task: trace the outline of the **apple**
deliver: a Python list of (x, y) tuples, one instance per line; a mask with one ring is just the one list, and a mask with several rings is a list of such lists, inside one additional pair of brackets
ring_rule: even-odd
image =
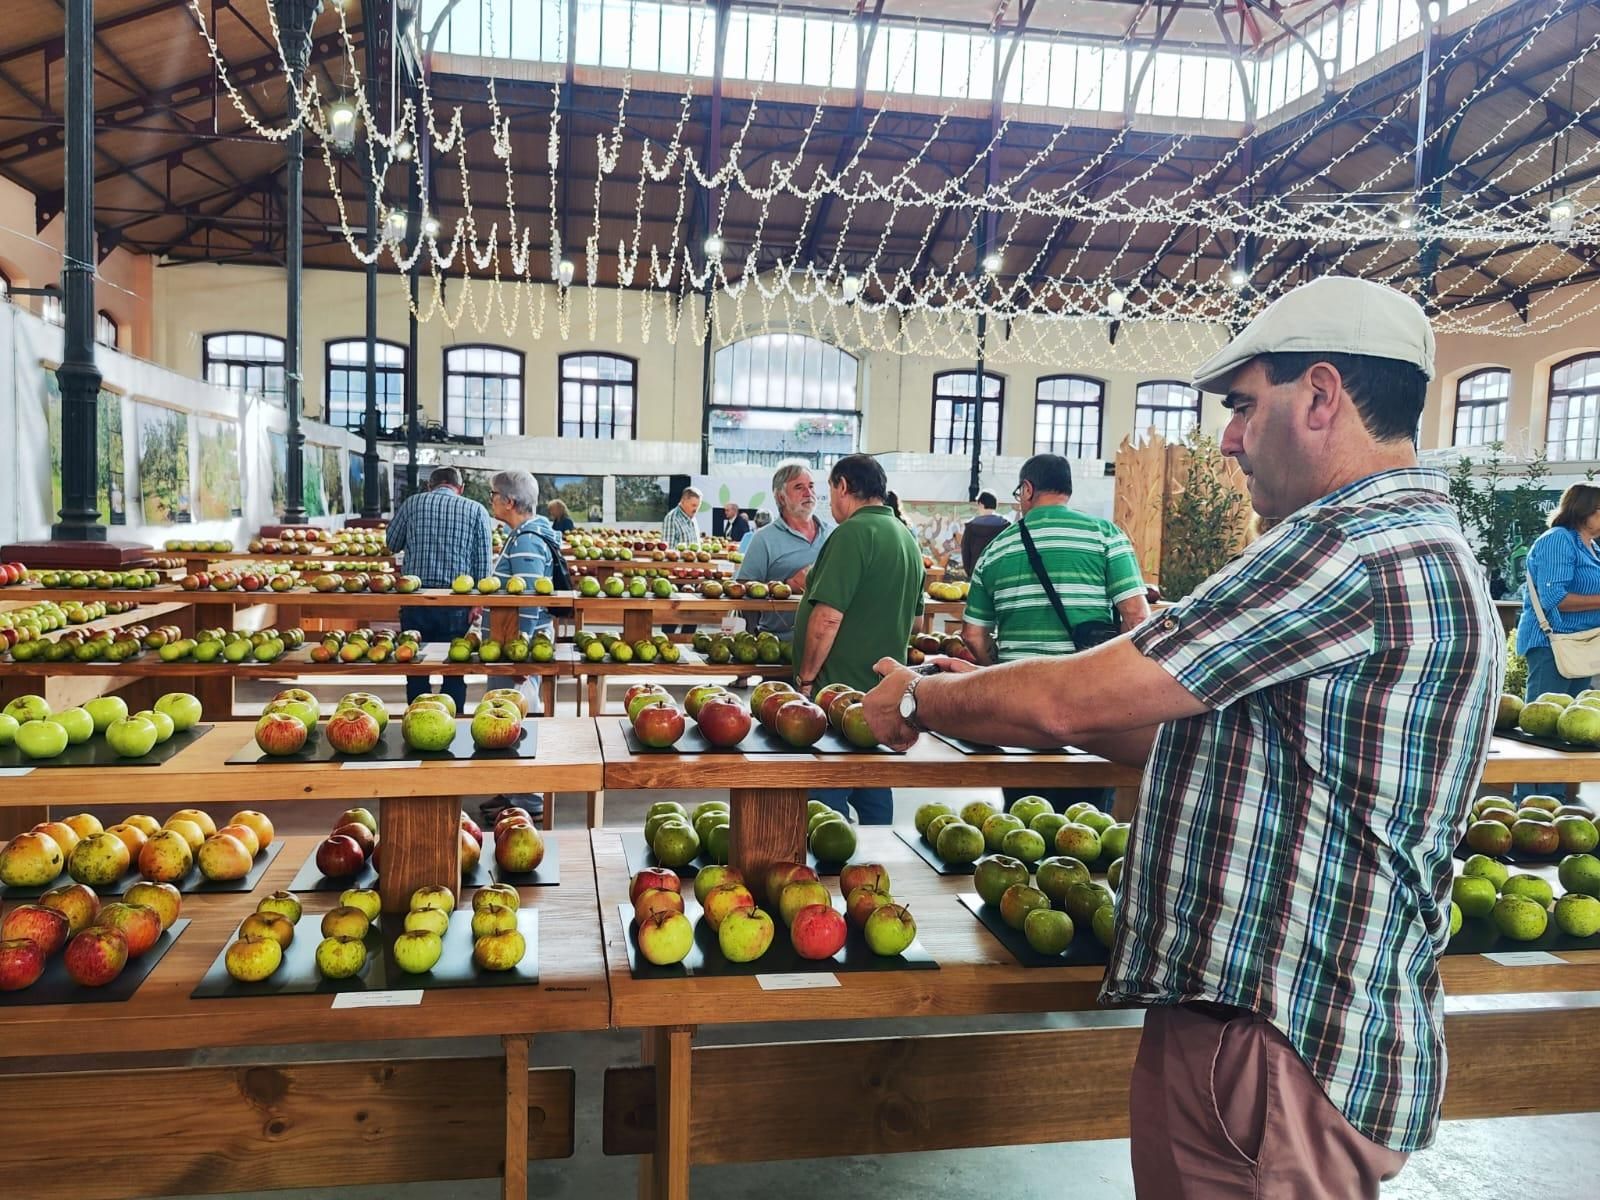
[(101, 908), (100, 897), (86, 885), (75, 883), (47, 891), (40, 897), (39, 904), (60, 912), (67, 918), (69, 936), (79, 932), (93, 923)]
[(308, 736), (315, 731), (320, 717), (320, 710), (315, 701), (305, 701), (292, 699), (274, 699), (262, 709), (264, 715), (283, 715), (291, 717), (300, 722)]
[(825, 712), (814, 703), (803, 698), (793, 698), (779, 707), (772, 722), (774, 730), (781, 739), (793, 747), (804, 749), (814, 745), (829, 728)]
[(69, 875), (76, 881), (92, 886), (108, 886), (116, 882), (131, 865), (131, 856), (125, 843), (113, 833), (98, 833), (79, 842), (68, 857), (67, 867)]
[(522, 735), (522, 715), (517, 708), (503, 701), (492, 701), (477, 704), (469, 729), (474, 745), (481, 750), (502, 750), (514, 746)]
[(669, 965), (681, 962), (693, 946), (693, 926), (683, 912), (663, 911), (652, 914), (640, 923), (636, 934), (640, 954), (653, 965)]
[(129, 712), (128, 706), (121, 697), (113, 695), (97, 697), (86, 702), (83, 707), (93, 721), (94, 732), (101, 733), (115, 720), (127, 719)]
[(630, 883), (629, 896), (630, 903), (634, 903), (642, 892), (650, 888), (659, 888), (672, 891), (681, 891), (682, 881), (675, 871), (667, 868), (646, 868), (635, 875)]
[(130, 862), (136, 862), (138, 854), (148, 839), (147, 835), (139, 828), (125, 823), (118, 823), (105, 831), (121, 839), (129, 852)]
[[(20, 727), (19, 722), (13, 717), (0, 712), (0, 747), (10, 746), (14, 744), (16, 734)], [(0, 635), (6, 631), (0, 630)], [(6, 647), (0, 646), (0, 651)]]
[(713, 887), (708, 893), (704, 902), (705, 918), (714, 930), (718, 930), (729, 915), (737, 909), (752, 909), (756, 908), (754, 896), (742, 882), (726, 882)]
[(62, 725), (46, 719), (21, 724), (14, 738), (16, 747), (26, 759), (48, 759), (57, 757), (66, 750), (70, 740), (67, 730)]
[(669, 911), (684, 912), (685, 906), (681, 893), (662, 889), (647, 889), (638, 896), (633, 905), (635, 920), (641, 922), (657, 911)]
[(281, 965), (283, 952), (282, 944), (274, 936), (242, 936), (228, 947), (224, 957), (225, 968), (230, 977), (241, 982), (259, 982), (268, 978)]
[(426, 908), (408, 911), (403, 918), (403, 928), (407, 931), (420, 930), (433, 932), (442, 937), (448, 929), (450, 922), (450, 914), (437, 908)]
[(174, 723), (169, 716), (151, 709), (146, 709), (132, 715), (138, 718), (147, 721), (156, 728), (157, 736), (157, 744), (163, 744), (172, 737), (175, 731)]
[(356, 842), (361, 849), (364, 859), (370, 859), (377, 844), (377, 840), (372, 833), (363, 825), (353, 822), (348, 822), (337, 826), (329, 836), (347, 837)]
[(881, 907), (894, 904), (894, 898), (889, 892), (868, 886), (859, 886), (848, 894), (846, 905), (846, 914), (849, 923), (857, 928), (863, 928), (872, 912)]
[(365, 913), (369, 920), (376, 920), (381, 910), (381, 901), (378, 891), (370, 888), (350, 888), (342, 892), (339, 899), (341, 905), (358, 908)]
[(458, 838), (460, 845), (460, 869), (462, 876), (468, 876), (477, 870), (482, 854), (481, 845), (465, 830), (458, 830)]
[(914, 942), (917, 932), (916, 922), (907, 908), (897, 904), (890, 904), (873, 909), (867, 918), (863, 930), (865, 939), (870, 949), (879, 956), (891, 957), (901, 954)]
[(185, 840), (192, 853), (197, 853), (207, 838), (200, 824), (176, 815), (168, 819), (164, 827), (168, 831), (176, 833)]
[(831, 905), (831, 897), (827, 887), (817, 880), (796, 880), (783, 886), (778, 897), (778, 915), (785, 925), (792, 926), (796, 916), (801, 909), (813, 905)]
[(337, 707), (355, 706), (366, 712), (378, 723), (380, 731), (387, 726), (389, 715), (386, 707), (379, 697), (369, 692), (353, 692), (340, 698)]
[(816, 903), (799, 908), (790, 924), (791, 941), (797, 954), (809, 960), (822, 960), (831, 958), (843, 948), (848, 930), (845, 918), (829, 904)]
[(674, 745), (685, 732), (686, 724), (683, 713), (669, 702), (649, 704), (639, 711), (633, 722), (633, 729), (641, 744), (651, 748), (662, 749)]
[(487, 935), (476, 940), (473, 952), (473, 961), (481, 970), (506, 971), (514, 969), (526, 954), (526, 939), (519, 930), (513, 929)]
[(355, 977), (365, 965), (368, 953), (362, 937), (326, 936), (318, 945), (315, 956), (318, 971), (324, 978), (337, 980)]
[(748, 735), (752, 724), (749, 710), (730, 695), (726, 697), (712, 697), (702, 704), (696, 720), (701, 733), (711, 745), (723, 748), (735, 746)]
[(792, 882), (818, 879), (815, 871), (807, 865), (798, 863), (774, 863), (768, 867), (765, 879), (765, 893), (770, 904), (775, 907), (784, 886)]
[(471, 922), (472, 935), (475, 940), (493, 934), (516, 929), (518, 925), (518, 913), (512, 909), (491, 907), (473, 914)]
[(342, 754), (357, 755), (370, 753), (378, 744), (382, 731), (376, 720), (366, 710), (353, 706), (339, 708), (326, 724), (325, 735), (335, 750)]
[(436, 752), (446, 750), (454, 740), (456, 729), (453, 717), (437, 705), (416, 705), (408, 709), (401, 723), (402, 738), (407, 746), (417, 751)]
[(49, 956), (65, 945), (71, 931), (67, 916), (56, 909), (35, 903), (18, 905), (8, 912), (0, 922), (0, 940), (30, 939), (40, 947), (45, 956)]
[(241, 810), (229, 818), (228, 825), (233, 826), (242, 825), (251, 829), (256, 836), (258, 848), (264, 849), (274, 841), (275, 831), (272, 821), (262, 813), (252, 810)]
[(858, 887), (867, 886), (889, 893), (891, 887), (888, 869), (879, 863), (845, 864), (839, 875), (839, 887), (841, 894), (847, 896)]
[(235, 825), (231, 824), (217, 829), (217, 836), (228, 835), (239, 841), (253, 859), (260, 851), (260, 844), (253, 829), (246, 825)]
[(47, 957), (46, 953), (33, 939), (18, 939), (0, 940), (0, 992), (20, 991), (32, 985), (44, 973)]
[(625, 692), (623, 698), (624, 709), (629, 709), (634, 699), (644, 695), (667, 695), (667, 689), (659, 683), (647, 682), (635, 682)]
[(1012, 929), (1021, 931), (1028, 912), (1037, 909), (1047, 909), (1051, 907), (1049, 897), (1040, 889), (1024, 884), (1015, 884), (1006, 888), (1000, 899), (999, 908), (1003, 920)]
[(752, 711), (759, 713), (770, 696), (777, 694), (787, 694), (792, 700), (797, 694), (791, 684), (782, 680), (767, 680), (757, 686), (752, 692), (749, 699), (749, 704)]
[(160, 917), (155, 909), (144, 905), (121, 902), (115, 902), (103, 906), (92, 927), (115, 930), (123, 936), (129, 959), (140, 957), (155, 945), (163, 932)]
[(508, 703), (519, 710), (519, 719), (528, 716), (528, 705), (527, 698), (518, 690), (514, 688), (499, 688), (486, 691), (481, 702), (497, 702)]
[(0, 850), (0, 882), (9, 887), (42, 887), (52, 882), (61, 874), (64, 864), (64, 854), (58, 842), (47, 833), (30, 832), (17, 835)]
[(531, 815), (526, 809), (519, 806), (509, 806), (501, 811), (496, 817), (494, 828), (496, 836), (505, 828), (515, 824), (528, 825), (533, 825)]
[(362, 909), (348, 905), (341, 905), (328, 910), (322, 917), (319, 928), (324, 937), (346, 937), (359, 939), (365, 936), (370, 926), (370, 920)]
[(293, 924), (300, 920), (302, 913), (302, 907), (299, 900), (291, 893), (284, 891), (276, 891), (260, 901), (257, 906), (257, 911), (263, 913), (275, 913), (283, 916)]
[(53, 711), (43, 697), (31, 694), (18, 697), (6, 704), (2, 712), (13, 718), (21, 725), (42, 721)]
[(480, 848), (484, 838), (483, 829), (467, 814), (463, 811), (460, 815), (460, 829), (471, 837)]
[(544, 858), (545, 846), (539, 831), (530, 826), (511, 826), (495, 838), (495, 859), (501, 869), (513, 873), (523, 873), (536, 870)]
[(324, 840), (318, 847), (315, 857), (317, 868), (325, 876), (331, 878), (342, 878), (356, 875), (365, 864), (366, 858), (360, 845), (348, 836), (334, 835)]
[(147, 814), (134, 814), (127, 817), (122, 823), (133, 826), (145, 834), (147, 838), (152, 837), (161, 830), (161, 824), (154, 817)]
[(477, 912), (489, 907), (495, 907), (515, 909), (520, 906), (520, 896), (514, 886), (501, 883), (494, 883), (477, 889), (472, 898), (472, 911)]
[(306, 744), (308, 728), (295, 716), (282, 712), (267, 712), (259, 719), (255, 727), (255, 741), (264, 753), (271, 756), (287, 756), (298, 752)]
[(356, 807), (344, 811), (335, 823), (336, 828), (352, 822), (365, 826), (375, 837), (380, 831), (377, 819), (371, 811), (363, 807)]
[(697, 900), (703, 905), (707, 896), (712, 889), (725, 883), (744, 883), (744, 877), (738, 869), (727, 865), (714, 864), (701, 869), (694, 878), (693, 891)]
[(711, 698), (729, 695), (721, 685), (707, 684), (701, 684), (690, 689), (686, 694), (684, 702), (684, 708), (691, 719), (698, 720), (702, 705)]
[(156, 882), (179, 882), (188, 875), (193, 865), (193, 852), (187, 839), (175, 830), (165, 829), (150, 838), (140, 852), (138, 860), (139, 872), (145, 879)]
[(417, 697), (408, 704), (408, 708), (424, 703), (434, 703), (442, 705), (447, 711), (449, 715), (453, 718), (459, 715), (455, 701), (452, 697), (444, 693), (428, 693)]
[(287, 949), (294, 939), (294, 926), (283, 914), (257, 911), (248, 915), (241, 924), (238, 931), (238, 937), (267, 937), (277, 942), (282, 948)]
[(423, 929), (408, 929), (396, 939), (393, 950), (396, 964), (404, 973), (418, 975), (427, 973), (437, 964), (442, 954), (442, 937), (438, 931)]
[(449, 887), (441, 885), (428, 885), (415, 889), (409, 899), (408, 907), (411, 912), (427, 908), (437, 909), (447, 914), (454, 911), (456, 900), (454, 891)]
[(141, 881), (130, 886), (125, 893), (123, 899), (126, 903), (146, 906), (157, 913), (163, 931), (169, 929), (179, 916), (182, 905), (181, 894), (177, 888), (168, 883)]

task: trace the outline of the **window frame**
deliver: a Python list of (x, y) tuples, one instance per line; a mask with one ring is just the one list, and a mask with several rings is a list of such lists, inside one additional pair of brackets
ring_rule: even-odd
[[(231, 390), (232, 385), (214, 382), (210, 377), (212, 363), (224, 363), (235, 364), (247, 368), (254, 367), (264, 369), (275, 364), (282, 371), (286, 360), (286, 340), (278, 335), (243, 329), (231, 329), (209, 332), (201, 335), (202, 357), (201, 380), (211, 385)], [(234, 358), (225, 353), (213, 355), (211, 348), (212, 339), (230, 337), (256, 337), (277, 345), (281, 355), (275, 363), (267, 359), (257, 360)], [(283, 398), (287, 391), (285, 378), (285, 387), (277, 391), (272, 391), (263, 386), (260, 393), (265, 397)]]
[(613, 386), (621, 380), (585, 380), (578, 378), (568, 379), (565, 370), (568, 361), (590, 357), (607, 358), (628, 363), (630, 369), (633, 401), (630, 407), (630, 424), (626, 438), (618, 437), (614, 401), (612, 410), (611, 431), (610, 436), (600, 436), (597, 407), (596, 432), (593, 436), (585, 433), (581, 408), (574, 423), (580, 431), (575, 436), (579, 441), (637, 441), (640, 404), (640, 382), (639, 361), (637, 357), (603, 350), (585, 350), (561, 354), (558, 358), (557, 405), (556, 437), (573, 436), (565, 433), (567, 400), (564, 386), (569, 382), (581, 385), (585, 383), (604, 383)]
[[(1555, 385), (1555, 377), (1557, 372), (1576, 363), (1593, 360), (1600, 365), (1600, 350), (1588, 350), (1579, 352), (1551, 365), (1548, 370), (1548, 388), (1546, 412), (1545, 445), (1547, 457), (1553, 462), (1576, 462), (1591, 461), (1600, 457), (1600, 432), (1597, 432), (1595, 453), (1586, 457), (1582, 454), (1569, 458), (1563, 453), (1559, 456), (1552, 452), (1551, 425), (1554, 419), (1555, 402), (1558, 397), (1567, 398), (1592, 395), (1597, 397), (1596, 414), (1600, 417), (1600, 386), (1579, 389), (1567, 388), (1558, 389)], [(1564, 424), (1573, 419), (1569, 409), (1561, 418)]]
[[(331, 418), (333, 390), (330, 376), (335, 367), (331, 356), (335, 346), (358, 345), (365, 351), (367, 339), (363, 336), (333, 338), (324, 340), (324, 366), (321, 422), (332, 427), (359, 434), (364, 432), (365, 410), (365, 396), (362, 397), (361, 418), (357, 424), (339, 424)], [(401, 358), (399, 366), (381, 365), (376, 367), (369, 361), (364, 364), (368, 373), (376, 369), (384, 374), (398, 374), (401, 382), (399, 426), (405, 423), (407, 379), (409, 364), (407, 360), (408, 352), (406, 345), (389, 339), (378, 338), (374, 340), (375, 346), (385, 346), (398, 351)], [(378, 434), (381, 438), (387, 431), (380, 412)], [(341, 370), (354, 370), (353, 364), (341, 363), (336, 366)]]
[[(526, 437), (527, 414), (526, 410), (527, 398), (526, 353), (513, 347), (488, 343), (460, 343), (443, 347), (441, 361), (443, 369), (442, 380), (441, 412), (445, 429), (453, 436), (511, 436)], [(470, 378), (491, 379), (516, 379), (518, 386), (517, 424), (514, 431), (508, 430), (493, 434), (470, 435), (453, 429), (451, 425), (451, 407), (450, 384), (452, 374)], [(514, 356), (517, 364), (515, 374), (459, 369), (453, 372), (450, 363), (451, 354), (473, 350), (486, 350)], [(466, 418), (463, 412), (463, 427)]]
[[(991, 403), (997, 406), (996, 439), (993, 453), (997, 458), (1004, 453), (1004, 425), (1007, 376), (985, 368), (982, 379), (978, 380), (971, 400), (976, 402), (977, 412), (973, 428), (982, 455), (984, 415), (984, 408)], [(966, 402), (969, 398), (952, 395), (942, 397), (939, 392), (940, 380), (976, 374), (973, 368), (957, 368), (934, 373), (932, 384), (932, 402), (930, 412), (930, 454), (971, 458), (972, 444), (970, 436), (964, 449), (960, 451), (954, 449), (954, 430), (953, 408), (950, 423), (952, 430), (948, 449), (939, 450), (937, 439), (938, 414), (941, 401), (953, 405), (958, 400)], [(984, 381), (991, 378), (998, 382), (997, 394), (992, 400), (984, 394)]]
[[(115, 350), (119, 349), (120, 331), (120, 325), (115, 318), (109, 311), (102, 309), (96, 312), (95, 339), (97, 344)], [(102, 336), (102, 322), (110, 328), (111, 341), (104, 340)]]
[(14, 285), (10, 276), (4, 269), (0, 267), (0, 299), (9, 303), (14, 301), (12, 290)]
[[(1038, 440), (1038, 417), (1040, 408), (1046, 406), (1052, 409), (1093, 408), (1097, 411), (1095, 441), (1093, 459), (1100, 459), (1103, 455), (1105, 405), (1107, 388), (1106, 381), (1095, 377), (1068, 372), (1042, 376), (1035, 381), (1034, 453), (1061, 453), (1052, 446), (1041, 447)], [(1068, 381), (1087, 383), (1095, 387), (1098, 399), (1091, 401), (1041, 399), (1039, 393), (1045, 383)]]
[[(1193, 429), (1200, 429), (1203, 416), (1203, 391), (1180, 379), (1164, 378), (1141, 380), (1135, 387), (1134, 438), (1136, 442), (1144, 438), (1148, 429), (1157, 423), (1150, 421), (1141, 421), (1139, 414), (1141, 408), (1167, 413), (1193, 411), (1194, 419)], [(1146, 389), (1157, 387), (1178, 387), (1194, 394), (1192, 411), (1168, 404), (1142, 404), (1139, 397)], [(1163, 428), (1157, 431), (1170, 441), (1170, 434)], [(1181, 436), (1187, 436), (1187, 430)]]
[[(1474, 442), (1462, 443), (1462, 411), (1499, 407), (1501, 411), (1498, 423), (1499, 436), (1488, 441), (1503, 441), (1508, 414), (1511, 385), (1511, 372), (1509, 368), (1498, 366), (1488, 366), (1471, 371), (1459, 378), (1455, 386), (1455, 409), (1452, 428), (1451, 446), (1488, 444), (1488, 442)], [(1487, 375), (1503, 375), (1505, 379), (1505, 390), (1502, 395), (1487, 400), (1463, 399), (1462, 394), (1464, 388), (1472, 381)]]

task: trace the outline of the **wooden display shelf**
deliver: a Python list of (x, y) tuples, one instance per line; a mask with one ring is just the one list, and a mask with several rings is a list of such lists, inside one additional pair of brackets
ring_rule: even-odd
[(1571, 784), (1600, 781), (1600, 752), (1571, 752), (1549, 749), (1514, 740), (1496, 737), (1492, 740), (1482, 779), (1482, 784), (1504, 786), (1516, 783)]
[(311, 610), (357, 611), (403, 607), (572, 608), (575, 594), (570, 591), (538, 596), (530, 591), (515, 596), (501, 592), (486, 595), (454, 593), (445, 589), (423, 589), (410, 594), (359, 592), (318, 592), (304, 587), (280, 593), (265, 588), (252, 592), (235, 589), (227, 591), (204, 590), (188, 591), (171, 585), (142, 589), (49, 589), (25, 585), (7, 589), (6, 599), (28, 603), (49, 600), (59, 603), (98, 600), (141, 603), (173, 602), (238, 608), (264, 604), (299, 607)]

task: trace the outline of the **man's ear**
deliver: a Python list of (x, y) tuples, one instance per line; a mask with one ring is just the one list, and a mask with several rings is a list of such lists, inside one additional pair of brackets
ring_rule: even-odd
[(1342, 379), (1338, 371), (1332, 364), (1320, 361), (1312, 364), (1302, 379), (1311, 396), (1306, 418), (1310, 428), (1319, 431), (1327, 431), (1340, 412), (1346, 400)]

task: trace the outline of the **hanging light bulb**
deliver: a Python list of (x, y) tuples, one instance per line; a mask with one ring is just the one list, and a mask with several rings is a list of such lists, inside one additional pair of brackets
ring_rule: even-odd
[(1563, 235), (1570, 232), (1575, 220), (1576, 212), (1574, 202), (1569, 197), (1563, 197), (1549, 204), (1547, 215), (1550, 228), (1554, 233)]
[(1395, 222), (1399, 230), (1410, 231), (1416, 224), (1414, 211), (1409, 207), (1402, 207), (1396, 215)]
[(324, 116), (329, 132), (329, 139), (337, 152), (347, 153), (353, 149), (356, 140), (357, 114), (356, 108), (348, 98), (340, 97), (329, 105)]
[(405, 239), (408, 227), (408, 221), (406, 213), (401, 210), (395, 209), (388, 212), (385, 223), (388, 233), (393, 240), (398, 241)]
[(1442, 11), (1439, 0), (1429, 0), (1426, 10), (1428, 21), (1432, 24), (1436, 24), (1441, 20)]
[(410, 161), (414, 152), (413, 145), (409, 139), (403, 139), (396, 143), (393, 153), (395, 158), (400, 161)]
[(1246, 286), (1249, 281), (1249, 277), (1245, 271), (1239, 268), (1235, 268), (1229, 272), (1228, 280), (1229, 286), (1236, 290), (1241, 290)]
[(1125, 310), (1127, 299), (1126, 294), (1119, 289), (1113, 288), (1107, 297), (1107, 311), (1114, 316), (1120, 316)]
[(842, 280), (842, 291), (846, 302), (853, 302), (858, 298), (861, 291), (862, 283), (860, 277), (846, 272)]
[(560, 286), (564, 288), (568, 287), (572, 284), (575, 274), (575, 267), (570, 259), (563, 258), (558, 264), (557, 273), (557, 280)]
[(425, 235), (431, 238), (436, 237), (440, 231), (440, 223), (434, 216), (428, 215), (423, 218), (422, 225), (422, 230)]
[(706, 237), (703, 244), (703, 250), (708, 258), (720, 258), (724, 251), (725, 247), (724, 241), (720, 234), (714, 233)]
[(984, 273), (991, 275), (997, 274), (1002, 266), (1002, 257), (997, 253), (991, 252), (984, 257), (980, 265)]

